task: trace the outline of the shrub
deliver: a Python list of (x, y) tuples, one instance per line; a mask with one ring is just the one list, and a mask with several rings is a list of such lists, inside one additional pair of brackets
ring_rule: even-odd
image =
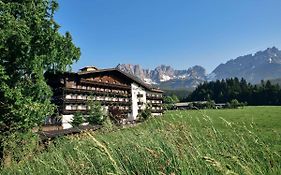
[(212, 101), (208, 101), (205, 105), (206, 108), (209, 109), (215, 109), (215, 103), (212, 99)]
[(2, 162), (3, 166), (9, 166), (14, 162), (18, 162), (32, 158), (34, 155), (39, 149), (39, 140), (38, 135), (31, 132), (26, 132), (24, 133), (13, 133), (5, 138), (4, 140), (3, 138), (3, 142), (1, 145), (1, 153), (1, 157), (3, 157)]
[(152, 116), (151, 107), (147, 105), (146, 105), (145, 109), (141, 111), (138, 115), (140, 121), (144, 121), (148, 119)]
[(109, 113), (108, 117), (114, 121), (116, 123), (118, 123), (123, 119), (127, 117), (128, 116), (124, 115), (120, 109), (116, 107), (109, 107), (108, 112)]
[(238, 108), (240, 105), (239, 101), (237, 99), (233, 99), (233, 101), (232, 99), (230, 103), (231, 107), (232, 108)]
[(89, 107), (89, 116), (88, 114), (87, 121), (90, 123), (88, 124), (97, 125), (102, 125), (106, 118), (106, 115), (102, 107), (100, 102), (96, 102), (90, 101), (88, 105)]
[(236, 99), (235, 99), (231, 100), (231, 101), (226, 103), (226, 107), (224, 108), (228, 108), (237, 109), (237, 108), (246, 106), (249, 104), (246, 102), (240, 102)]
[(106, 117), (102, 124), (103, 127), (101, 128), (101, 132), (105, 133), (108, 132), (115, 130), (117, 128), (115, 124), (113, 122), (110, 117)]
[(164, 102), (164, 106), (163, 106), (165, 110), (170, 110), (174, 109), (175, 103), (178, 103), (179, 102), (179, 98), (178, 100), (177, 96), (173, 95), (171, 96), (164, 96), (163, 100)]
[(85, 120), (82, 114), (78, 112), (77, 111), (74, 115), (73, 119), (71, 123), (71, 124), (73, 127), (77, 127), (81, 125), (81, 124), (85, 122)]

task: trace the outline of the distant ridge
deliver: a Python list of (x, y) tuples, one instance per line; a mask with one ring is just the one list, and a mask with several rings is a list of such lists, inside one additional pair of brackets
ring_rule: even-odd
[(221, 64), (208, 76), (210, 80), (223, 79), (232, 77), (245, 78), (248, 82), (253, 83), (258, 83), (262, 80), (267, 80), (272, 79), (281, 78), (281, 51), (276, 48), (277, 47), (273, 47), (267, 49), (263, 51), (260, 51), (252, 55), (252, 54), (241, 56), (233, 60), (228, 61), (224, 64)]
[(223, 79), (236, 77), (245, 79), (249, 82), (254, 84), (258, 84), (262, 80), (269, 80), (281, 78), (281, 51), (275, 47), (272, 47), (254, 54), (250, 54), (232, 59), (228, 61), (224, 64), (221, 64), (215, 68), (213, 72), (207, 75), (204, 67), (198, 65), (188, 68), (184, 70), (177, 70), (167, 65), (161, 65), (152, 70), (148, 69), (143, 69), (140, 65), (128, 64), (120, 64), (116, 67), (121, 70), (131, 74), (137, 77), (143, 81), (149, 84), (154, 84), (159, 86), (163, 89), (192, 89), (196, 88), (199, 84), (205, 81), (210, 81), (219, 79)]
[(201, 83), (206, 80), (206, 71), (203, 67), (199, 66), (194, 66), (189, 68), (185, 70), (176, 70), (171, 67), (172, 66), (161, 65), (152, 70), (148, 69), (142, 69), (140, 65), (126, 64), (120, 64), (116, 67), (121, 70), (131, 74), (139, 78), (145, 82), (149, 84), (156, 84), (165, 89), (178, 89), (193, 88), (200, 84)]
[(279, 78), (277, 79), (268, 80), (272, 83), (270, 84), (279, 84), (281, 87), (281, 78)]

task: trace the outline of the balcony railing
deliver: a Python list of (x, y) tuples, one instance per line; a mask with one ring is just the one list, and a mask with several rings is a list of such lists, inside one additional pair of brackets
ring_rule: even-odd
[(95, 95), (111, 96), (112, 97), (130, 97), (131, 95), (131, 93), (127, 93), (113, 92), (100, 91), (94, 90), (81, 89), (71, 88), (64, 88), (64, 90), (67, 94), (67, 92), (80, 94)]
[[(89, 114), (89, 110), (83, 110), (79, 109), (71, 110), (65, 110), (65, 109), (61, 111), (63, 115), (64, 113), (65, 115), (68, 114), (73, 114), (77, 112), (84, 114)], [(126, 114), (126, 113), (130, 113), (133, 111), (130, 109), (119, 109), (121, 113)]]
[(109, 87), (121, 89), (127, 89), (127, 90), (131, 89), (131, 87), (127, 85), (117, 84), (113, 84), (101, 82), (92, 81), (83, 79), (82, 80), (81, 78), (80, 83), (85, 84), (96, 85), (98, 86)]
[(155, 99), (159, 100), (164, 98), (161, 96), (146, 96), (146, 99), (151, 99), (151, 100)]

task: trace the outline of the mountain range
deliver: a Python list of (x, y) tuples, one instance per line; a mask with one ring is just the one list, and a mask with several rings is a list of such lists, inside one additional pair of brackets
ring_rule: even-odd
[(162, 65), (158, 66), (154, 69), (143, 69), (140, 65), (126, 64), (120, 64), (116, 67), (121, 70), (131, 74), (137, 77), (145, 82), (149, 84), (154, 84), (159, 86), (163, 89), (194, 89), (196, 86), (205, 81), (210, 81), (224, 79), (233, 77), (244, 78), (249, 82), (255, 84), (259, 83), (261, 80), (265, 80), (281, 78), (281, 51), (276, 48), (277, 47), (272, 47), (254, 54), (250, 54), (243, 56), (238, 57), (216, 67), (210, 74), (206, 74), (206, 70), (201, 66), (197, 65), (186, 69), (187, 70), (177, 70), (171, 67), (172, 66)]

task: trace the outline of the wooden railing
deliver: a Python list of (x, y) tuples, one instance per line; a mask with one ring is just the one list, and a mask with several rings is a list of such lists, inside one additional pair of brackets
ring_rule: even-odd
[(66, 93), (68, 92), (73, 93), (77, 93), (82, 94), (80, 93), (91, 95), (99, 95), (115, 97), (130, 97), (131, 95), (131, 93), (129, 92), (127, 93), (113, 92), (100, 91), (94, 90), (81, 89), (73, 88), (63, 88)]

